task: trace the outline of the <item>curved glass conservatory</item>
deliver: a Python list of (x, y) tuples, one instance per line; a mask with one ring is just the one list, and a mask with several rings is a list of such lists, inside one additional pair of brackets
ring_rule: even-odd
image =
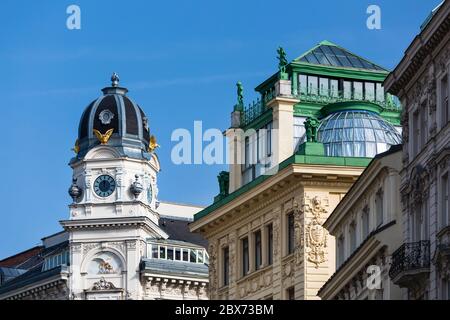
[(401, 135), (392, 125), (377, 114), (373, 112), (364, 110), (345, 110), (336, 112), (330, 114), (322, 120), (317, 135), (318, 141), (324, 144), (326, 156), (345, 157), (374, 157), (375, 155), (388, 150), (391, 145), (395, 145), (401, 143)]

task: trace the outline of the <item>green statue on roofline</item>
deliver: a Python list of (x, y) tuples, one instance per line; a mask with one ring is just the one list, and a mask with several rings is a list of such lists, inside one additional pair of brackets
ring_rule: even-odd
[(320, 122), (317, 118), (312, 117), (308, 117), (305, 121), (304, 125), (305, 125), (306, 132), (307, 142), (317, 142), (317, 133)]
[(241, 82), (239, 80), (236, 85), (237, 87), (237, 95), (238, 105), (243, 107), (244, 103), (243, 90), (243, 86)]
[(220, 192), (219, 193), (220, 196), (224, 197), (228, 195), (229, 193), (229, 172), (225, 171), (221, 171), (218, 176), (219, 188)]
[(280, 79), (286, 80), (287, 78), (286, 67), (288, 63), (285, 50), (280, 46), (277, 50), (279, 63), (278, 66), (280, 74)]

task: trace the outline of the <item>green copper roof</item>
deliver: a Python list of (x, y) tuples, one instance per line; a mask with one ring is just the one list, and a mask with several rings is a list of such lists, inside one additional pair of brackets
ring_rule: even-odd
[(302, 62), (316, 65), (340, 67), (380, 71), (387, 71), (386, 69), (343, 48), (329, 41), (325, 40), (314, 47), (293, 61), (298, 62)]

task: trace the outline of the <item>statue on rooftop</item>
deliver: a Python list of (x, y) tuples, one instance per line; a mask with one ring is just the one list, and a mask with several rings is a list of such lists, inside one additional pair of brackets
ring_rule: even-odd
[(307, 142), (317, 142), (317, 133), (320, 122), (317, 118), (313, 117), (308, 117), (305, 121), (304, 125), (305, 125), (306, 132)]
[(237, 94), (238, 106), (243, 107), (244, 105), (243, 88), (243, 86), (241, 82), (239, 80), (236, 85), (237, 87)]
[(279, 63), (278, 66), (281, 75), (282, 74), (286, 74), (286, 67), (288, 63), (285, 50), (280, 46), (277, 50)]
[(223, 171), (219, 173), (218, 178), (220, 192), (219, 195), (223, 197), (227, 196), (229, 193), (229, 172)]

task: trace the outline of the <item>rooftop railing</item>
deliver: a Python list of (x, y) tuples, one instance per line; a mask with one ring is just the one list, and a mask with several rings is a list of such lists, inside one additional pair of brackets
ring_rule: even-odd
[(384, 94), (382, 99), (376, 97), (370, 98), (365, 97), (361, 95), (361, 96), (350, 95), (346, 94), (342, 91), (332, 90), (322, 93), (300, 93), (295, 96), (301, 101), (322, 104), (326, 104), (342, 102), (349, 102), (360, 101), (373, 103), (381, 106), (384, 110), (401, 111), (401, 105), (399, 101), (393, 96), (389, 94)]
[[(369, 98), (363, 95), (359, 96), (345, 92), (341, 90), (329, 90), (315, 93), (308, 93), (300, 92), (291, 96), (298, 99), (302, 102), (307, 102), (325, 105), (333, 103), (346, 102), (356, 102), (358, 101), (374, 103), (380, 106), (387, 111), (394, 111), (398, 112), (401, 111), (401, 104), (397, 98), (387, 93), (380, 97), (374, 96)], [(241, 126), (246, 126), (264, 113), (267, 109), (266, 104), (271, 100), (277, 96), (283, 95), (280, 89), (275, 86), (264, 93), (263, 98), (252, 102), (242, 111), (241, 118)]]

